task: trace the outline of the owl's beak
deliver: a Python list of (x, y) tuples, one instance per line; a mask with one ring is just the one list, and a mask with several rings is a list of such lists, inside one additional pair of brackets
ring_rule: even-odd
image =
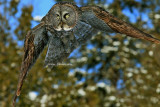
[(59, 25), (61, 26), (62, 29), (63, 24), (62, 20)]
[(56, 30), (59, 31), (69, 31), (73, 28), (69, 26), (65, 23), (65, 22), (61, 21), (57, 27)]
[(60, 28), (61, 26), (62, 30), (64, 30), (64, 26), (65, 24), (62, 20), (60, 23)]

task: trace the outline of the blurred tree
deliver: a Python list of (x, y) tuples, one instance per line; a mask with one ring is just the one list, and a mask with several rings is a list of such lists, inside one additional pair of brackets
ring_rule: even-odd
[[(57, 66), (52, 69), (43, 68), (43, 64), (46, 50), (41, 55), (34, 66), (29, 73), (24, 83), (21, 95), (17, 101), (17, 107), (36, 107), (38, 106), (47, 107), (53, 106), (58, 107), (134, 107), (139, 107), (143, 106), (148, 107), (152, 106), (156, 107), (160, 106), (159, 98), (160, 90), (160, 59), (160, 46), (151, 43), (143, 40), (138, 40), (118, 34), (115, 35), (102, 32), (100, 32), (83, 46), (80, 46), (68, 60), (66, 63), (69, 62), (73, 64), (72, 66)], [(17, 86), (19, 71), (23, 53), (23, 47), (17, 43), (23, 40), (25, 35), (31, 26), (33, 6), (24, 6), (19, 10), (20, 0), (9, 0), (11, 1), (1, 0), (0, 3), (0, 43), (0, 86), (0, 107), (10, 107), (11, 105), (13, 96)], [(158, 0), (153, 1), (145, 0), (140, 1), (136, 0), (80, 0), (75, 2), (80, 5), (98, 5), (104, 8), (116, 16), (151, 34), (152, 34), (159, 38), (160, 18), (160, 1)], [(21, 16), (17, 17), (17, 12), (21, 12)], [(55, 0), (59, 2), (63, 0)], [(72, 0), (65, 0), (70, 1)], [(114, 36), (107, 36), (112, 35)]]

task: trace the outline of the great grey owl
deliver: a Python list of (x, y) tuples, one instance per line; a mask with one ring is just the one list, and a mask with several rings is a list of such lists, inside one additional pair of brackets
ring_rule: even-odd
[(43, 17), (39, 25), (38, 25), (28, 32), (25, 38), (24, 47), (24, 54), (19, 81), (16, 93), (15, 98), (20, 95), (20, 93), (23, 83), (28, 71), (35, 62), (39, 55), (47, 44), (48, 44), (48, 49), (45, 60), (45, 66), (51, 67), (62, 61), (63, 61), (63, 59), (68, 57), (68, 56), (75, 48), (84, 43), (92, 37), (99, 30), (106, 32), (112, 32), (124, 34), (136, 38), (144, 39), (159, 44), (160, 42), (159, 40), (144, 32), (115, 17), (100, 7), (96, 6), (91, 6), (79, 7), (72, 3), (66, 2), (61, 2), (56, 4), (49, 10), (49, 11), (46, 16)]

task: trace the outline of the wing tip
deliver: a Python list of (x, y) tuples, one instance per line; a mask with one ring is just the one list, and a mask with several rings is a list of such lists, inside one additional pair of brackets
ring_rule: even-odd
[(160, 44), (160, 40), (155, 40), (157, 41), (153, 41), (155, 42), (153, 43)]
[(143, 39), (145, 39), (152, 42), (156, 44), (160, 44), (160, 40), (151, 36), (152, 37), (147, 37)]
[(20, 96), (21, 90), (22, 89), (18, 88), (13, 99), (12, 103), (13, 107), (15, 107), (15, 104), (18, 96)]
[(13, 107), (15, 107), (16, 100), (18, 96), (17, 95), (16, 93), (15, 95), (12, 102)]

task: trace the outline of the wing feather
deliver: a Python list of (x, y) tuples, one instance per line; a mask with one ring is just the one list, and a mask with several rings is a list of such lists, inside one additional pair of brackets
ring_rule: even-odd
[[(81, 9), (83, 13), (82, 16), (82, 20), (86, 20), (84, 21), (87, 22), (93, 26), (98, 26), (99, 30), (103, 29), (104, 27), (102, 26), (104, 22), (107, 26), (108, 26), (114, 31), (118, 33), (125, 34), (128, 36), (132, 36), (131, 37), (143, 39), (154, 42), (155, 43), (160, 44), (160, 40), (159, 40), (144, 32), (125, 22), (115, 17), (108, 12), (101, 8), (96, 6), (89, 6), (85, 7), (82, 7)], [(93, 22), (100, 21), (100, 24), (92, 23), (91, 23), (93, 19), (95, 19), (97, 20)], [(89, 14), (93, 17), (94, 15), (94, 18), (87, 18)]]
[(24, 80), (27, 74), (27, 73), (31, 67), (35, 62), (38, 57), (48, 42), (48, 37), (45, 30), (45, 24), (43, 23), (41, 23), (35, 27), (31, 30), (29, 31), (25, 37), (24, 48), (24, 54), (22, 62), (20, 74), (18, 84), (16, 93), (14, 98), (13, 105), (16, 100), (17, 96), (21, 95), (20, 94), (23, 83)]

